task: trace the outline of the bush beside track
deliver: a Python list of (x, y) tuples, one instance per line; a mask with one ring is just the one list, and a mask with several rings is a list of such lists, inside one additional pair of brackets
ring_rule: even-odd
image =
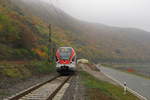
[(4, 87), (6, 83), (7, 84), (11, 83), (12, 86), (14, 82), (15, 85), (16, 81), (23, 80), (29, 78), (33, 76), (37, 76), (42, 75), (49, 74), (53, 72), (54, 72), (55, 68), (54, 66), (56, 65), (54, 63), (50, 64), (46, 61), (38, 61), (24, 62), (20, 62), (16, 63), (12, 62), (11, 63), (7, 61), (8, 62), (1, 62), (0, 65), (0, 87)]

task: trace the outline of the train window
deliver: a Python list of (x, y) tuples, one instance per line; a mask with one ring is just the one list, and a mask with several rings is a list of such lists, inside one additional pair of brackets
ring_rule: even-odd
[(60, 58), (63, 59), (68, 60), (70, 58), (72, 51), (72, 49), (70, 48), (60, 48), (59, 50), (60, 54)]
[(73, 63), (75, 60), (75, 55), (72, 59)]
[(56, 63), (58, 60), (57, 55), (56, 57), (55, 55)]

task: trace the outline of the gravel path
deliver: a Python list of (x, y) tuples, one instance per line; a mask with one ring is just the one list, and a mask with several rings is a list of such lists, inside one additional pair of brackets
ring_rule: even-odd
[(118, 85), (118, 83), (117, 83), (103, 74), (103, 73), (99, 71), (91, 70), (92, 69), (87, 66), (88, 65), (83, 64), (78, 65), (82, 68), (82, 70), (87, 72), (97, 78), (103, 81), (105, 81), (111, 83), (115, 85)]
[(60, 100), (86, 100), (85, 89), (83, 85), (82, 85), (80, 80), (81, 80), (80, 76), (77, 74), (74, 76), (73, 76), (70, 82), (70, 85), (66, 91), (62, 99)]
[[(87, 100), (88, 98), (88, 96), (86, 96), (87, 94), (86, 88), (82, 85), (81, 80), (80, 74), (79, 76), (78, 73), (74, 76), (73, 77), (71, 81), (70, 80), (70, 85), (64, 95), (62, 99), (60, 100)], [(118, 85), (117, 83), (107, 77), (102, 73), (99, 71), (94, 69), (93, 71), (88, 65), (83, 64), (79, 64), (78, 66), (78, 70), (82, 70), (87, 72), (92, 75), (101, 80), (109, 82), (113, 84)]]
[(9, 96), (13, 95), (19, 92), (32, 86), (37, 84), (38, 83), (43, 82), (47, 80), (52, 78), (53, 77), (57, 75), (57, 73), (51, 73), (53, 74), (46, 75), (34, 76), (25, 80), (18, 80), (18, 83), (16, 80), (16, 84), (12, 85), (7, 85), (6, 87), (0, 88), (0, 100), (4, 100), (3, 99), (8, 97)]

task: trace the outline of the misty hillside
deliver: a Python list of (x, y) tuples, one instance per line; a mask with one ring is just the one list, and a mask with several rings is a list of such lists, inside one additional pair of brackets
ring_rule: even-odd
[[(43, 21), (40, 17), (32, 15), (29, 15), (23, 12), (18, 6), (14, 5), (15, 4), (9, 1), (11, 0), (0, 0), (0, 60), (13, 60), (13, 61), (17, 60), (21, 60), (40, 59), (38, 58), (47, 60), (48, 54), (48, 35), (49, 31), (48, 28), (48, 24), (44, 22)], [(61, 28), (53, 25), (52, 27), (54, 34), (52, 40), (53, 40), (53, 44), (57, 46), (61, 46), (68, 45), (68, 46), (72, 45), (76, 46), (70, 41), (74, 39), (74, 41), (82, 43), (79, 39), (75, 38), (72, 38), (71, 32), (68, 29), (68, 31)], [(66, 40), (62, 40), (62, 38), (64, 39)]]
[[(150, 61), (150, 45), (149, 47), (150, 39), (150, 33), (139, 29), (127, 28), (122, 28), (109, 26), (97, 23), (92, 23), (86, 22), (76, 19), (50, 4), (42, 2), (42, 0), (11, 0), (11, 4), (15, 4), (18, 8), (14, 9), (14, 7), (10, 8), (17, 11), (19, 8), (22, 12), (18, 14), (23, 14), (23, 16), (27, 16), (28, 18), (32, 17), (32, 20), (36, 18), (35, 24), (39, 24), (37, 32), (33, 31), (34, 36), (40, 33), (40, 36), (45, 37), (45, 38), (41, 38), (41, 41), (46, 42), (45, 40), (47, 35), (48, 31), (45, 25), (41, 30), (41, 26), (40, 23), (36, 20), (40, 20), (43, 21), (44, 25), (51, 24), (53, 25), (53, 41), (59, 46), (71, 46), (75, 48), (77, 50), (79, 57), (86, 57), (89, 59), (96, 61), (107, 61), (128, 62), (132, 62), (145, 61)], [(42, 34), (42, 33), (42, 32), (46, 34)]]

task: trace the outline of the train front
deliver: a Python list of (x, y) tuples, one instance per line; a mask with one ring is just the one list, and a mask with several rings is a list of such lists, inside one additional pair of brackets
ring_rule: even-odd
[(73, 48), (69, 47), (61, 47), (57, 50), (56, 55), (56, 68), (57, 72), (61, 73), (64, 72), (62, 73), (70, 71), (74, 72), (76, 69), (76, 54)]

